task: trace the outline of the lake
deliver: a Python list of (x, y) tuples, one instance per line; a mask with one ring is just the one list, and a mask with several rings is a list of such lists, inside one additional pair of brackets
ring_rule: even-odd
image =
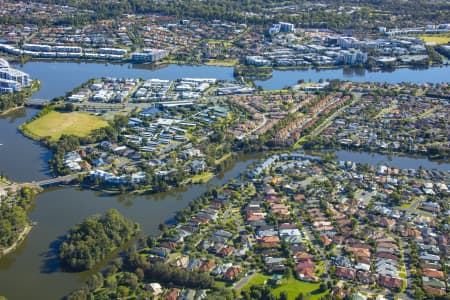
[(368, 164), (376, 166), (376, 165), (381, 164), (388, 165), (396, 168), (403, 169), (413, 168), (416, 169), (423, 168), (429, 170), (437, 170), (441, 171), (450, 172), (450, 163), (446, 163), (434, 161), (431, 161), (425, 158), (417, 158), (405, 156), (391, 156), (382, 154), (353, 151), (344, 150), (340, 150), (333, 153), (337, 156), (337, 160), (352, 161), (358, 163)]
[(392, 83), (411, 82), (419, 84), (424, 83), (437, 83), (448, 82), (450, 75), (450, 67), (445, 66), (441, 67), (434, 67), (426, 69), (417, 69), (401, 68), (390, 71), (369, 71), (365, 69), (327, 69), (317, 70), (313, 69), (303, 70), (274, 70), (273, 75), (270, 79), (263, 81), (255, 81), (255, 85), (261, 86), (265, 89), (280, 89), (297, 84), (298, 80), (317, 82), (320, 80), (336, 79), (359, 82), (385, 82)]
[[(156, 67), (149, 65), (115, 64), (84, 62), (68, 62), (35, 61), (27, 63), (23, 66), (14, 66), (30, 74), (32, 78), (41, 80), (42, 85), (41, 90), (35, 94), (35, 98), (49, 99), (62, 95), (91, 78), (106, 77), (115, 77), (122, 78), (127, 77), (156, 78), (173, 80), (184, 77), (192, 77), (215, 78), (229, 81), (233, 80), (233, 67), (176, 65), (172, 64), (165, 67)], [(331, 69), (317, 70), (313, 69), (303, 70), (274, 70), (271, 78), (264, 81), (255, 81), (255, 84), (267, 89), (281, 89), (295, 84), (300, 80), (316, 82), (320, 80), (335, 79), (345, 80), (398, 83), (408, 81), (416, 83), (438, 83), (446, 81), (450, 78), (450, 67), (434, 67), (420, 70), (416, 69), (402, 68), (391, 71), (376, 71), (372, 72), (364, 69)]]

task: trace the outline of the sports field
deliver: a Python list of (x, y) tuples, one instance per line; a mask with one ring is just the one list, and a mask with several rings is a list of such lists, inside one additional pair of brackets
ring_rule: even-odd
[(107, 122), (96, 116), (86, 113), (79, 112), (63, 113), (53, 111), (33, 121), (24, 126), (25, 131), (29, 133), (34, 137), (38, 138), (49, 137), (53, 141), (58, 140), (63, 134), (84, 137), (88, 136), (92, 131), (108, 125)]

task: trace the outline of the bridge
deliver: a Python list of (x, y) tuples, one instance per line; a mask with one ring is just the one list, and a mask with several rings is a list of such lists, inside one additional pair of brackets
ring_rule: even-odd
[(68, 184), (77, 179), (79, 174), (70, 174), (72, 175), (61, 176), (53, 178), (43, 180), (39, 181), (33, 181), (29, 183), (23, 183), (17, 184), (21, 187), (34, 187), (47, 188), (53, 186), (61, 185), (64, 184)]
[(38, 107), (43, 107), (49, 104), (51, 101), (47, 99), (30, 99), (25, 102), (25, 106)]

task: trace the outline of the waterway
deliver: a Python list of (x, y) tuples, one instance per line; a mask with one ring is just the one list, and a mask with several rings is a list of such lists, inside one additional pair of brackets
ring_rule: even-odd
[(297, 84), (300, 79), (306, 82), (317, 82), (321, 80), (327, 80), (336, 79), (360, 82), (384, 82), (393, 83), (410, 82), (418, 84), (427, 83), (437, 83), (448, 82), (450, 75), (450, 67), (446, 66), (434, 67), (426, 69), (420, 69), (400, 68), (390, 71), (376, 70), (378, 71), (371, 71), (364, 69), (356, 69), (352, 68), (344, 69), (328, 69), (288, 70), (274, 70), (273, 75), (270, 79), (263, 81), (255, 81), (255, 85), (261, 86), (265, 89), (280, 89)]
[[(89, 190), (79, 190), (75, 188), (63, 188), (46, 191), (37, 197), (36, 204), (30, 215), (32, 220), (38, 222), (24, 243), (12, 254), (0, 259), (0, 295), (6, 295), (10, 300), (33, 299), (58, 299), (80, 286), (88, 274), (61, 273), (54, 255), (55, 241), (71, 227), (92, 214), (105, 212), (108, 208), (116, 208), (124, 215), (140, 223), (144, 232), (148, 234), (155, 234), (159, 223), (167, 221), (174, 216), (175, 212), (183, 208), (191, 201), (213, 186), (220, 185), (237, 176), (250, 164), (256, 160), (255, 156), (244, 156), (222, 175), (206, 184), (190, 186), (171, 192), (146, 197), (112, 196), (105, 196)], [(43, 87), (33, 97), (50, 99), (64, 94), (92, 77), (132, 77), (174, 79), (184, 77), (211, 77), (226, 80), (233, 80), (233, 69), (228, 67), (170, 65), (159, 69), (147, 69), (134, 67), (128, 64), (118, 65), (95, 63), (47, 62), (30, 62), (19, 68), (31, 74), (32, 78), (39, 79)], [(24, 182), (48, 178), (47, 161), (50, 157), (50, 153), (40, 145), (22, 136), (17, 130), (18, 126), (36, 114), (38, 110), (30, 109), (22, 109), (0, 118), (0, 172), (15, 181)], [(440, 82), (449, 79), (450, 68), (433, 68), (419, 71), (403, 69), (390, 73), (362, 73), (350, 76), (346, 70), (328, 70), (318, 72), (314, 70), (300, 71), (274, 71), (274, 75), (270, 80), (256, 83), (267, 89), (277, 89), (296, 83), (299, 79), (315, 81), (322, 79), (334, 78), (361, 81), (376, 81), (399, 82), (412, 78), (414, 82)], [(373, 163), (377, 161), (393, 163), (398, 159), (381, 158), (374, 161), (374, 156), (368, 154), (364, 155), (347, 154), (338, 151), (339, 159), (358, 159), (362, 162)], [(404, 161), (404, 167), (417, 167), (417, 160)], [(435, 168), (435, 163), (419, 160), (427, 168)]]
[(29, 182), (33, 180), (41, 180), (50, 177), (47, 161), (51, 156), (49, 151), (36, 142), (26, 138), (18, 132), (18, 127), (27, 120), (37, 114), (38, 110), (34, 109), (20, 109), (14, 111), (6, 116), (0, 116), (0, 149), (0, 172), (11, 180), (18, 182)]
[[(73, 62), (31, 61), (22, 66), (14, 66), (28, 73), (34, 78), (38, 79), (42, 82), (41, 90), (35, 94), (35, 98), (50, 98), (63, 95), (70, 90), (91, 78), (106, 77), (117, 77), (122, 78), (127, 77), (156, 78), (173, 80), (184, 77), (191, 77), (216, 78), (222, 80), (233, 80), (233, 67), (207, 66), (169, 65), (164, 67), (160, 66), (156, 68), (149, 65), (115, 64), (84, 62)], [(264, 81), (255, 81), (255, 84), (264, 88), (274, 90), (294, 85), (300, 80), (316, 82), (320, 80), (335, 79), (343, 80), (398, 83), (403, 82), (426, 83), (437, 83), (446, 82), (450, 76), (450, 66), (424, 69), (418, 69), (400, 68), (393, 71), (370, 71), (363, 69), (327, 69), (317, 70), (313, 69), (303, 70), (274, 70), (271, 78)]]
[(369, 164), (374, 166), (379, 164), (388, 165), (396, 168), (403, 169), (407, 169), (412, 168), (417, 169), (421, 168), (429, 170), (435, 170), (447, 172), (450, 172), (450, 163), (447, 163), (435, 161), (431, 161), (425, 158), (417, 158), (405, 156), (391, 156), (382, 154), (374, 153), (363, 152), (343, 150), (333, 152), (337, 156), (337, 160), (352, 161), (358, 163)]

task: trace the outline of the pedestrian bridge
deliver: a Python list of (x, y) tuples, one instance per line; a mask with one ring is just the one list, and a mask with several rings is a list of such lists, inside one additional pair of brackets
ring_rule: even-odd
[(25, 102), (26, 107), (27, 106), (39, 107), (43, 107), (47, 105), (51, 102), (49, 99), (30, 99)]
[(48, 187), (71, 183), (74, 180), (78, 177), (78, 174), (70, 174), (72, 175), (61, 176), (53, 178), (43, 180), (39, 181), (35, 181), (28, 183), (21, 183), (20, 186), (25, 187), (25, 186), (32, 187), (48, 188)]

